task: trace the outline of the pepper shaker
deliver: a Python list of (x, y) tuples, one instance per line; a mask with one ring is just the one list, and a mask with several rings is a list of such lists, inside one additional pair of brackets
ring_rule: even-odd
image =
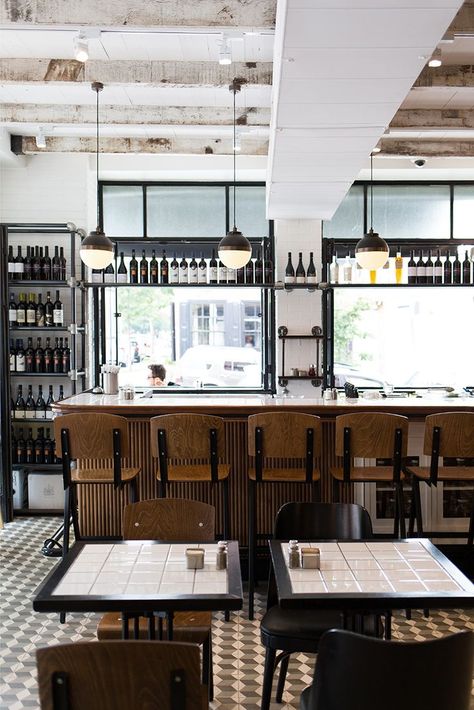
[(226, 569), (227, 565), (227, 542), (225, 541), (218, 542), (216, 557), (216, 569), (221, 570)]
[(290, 569), (299, 568), (300, 564), (300, 555), (299, 548), (297, 540), (289, 540), (288, 557), (288, 565)]

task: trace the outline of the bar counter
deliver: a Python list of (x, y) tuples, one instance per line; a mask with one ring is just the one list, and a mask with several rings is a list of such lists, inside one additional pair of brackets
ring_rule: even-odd
[[(88, 391), (53, 404), (54, 415), (93, 411), (117, 414), (129, 419), (130, 455), (125, 465), (140, 466), (140, 499), (150, 499), (159, 495), (156, 477), (158, 462), (150, 456), (149, 419), (154, 416), (181, 412), (210, 413), (225, 418), (227, 457), (232, 466), (229, 488), (231, 536), (245, 546), (247, 540), (247, 417), (254, 413), (272, 411), (297, 411), (316, 415), (322, 418), (321, 497), (322, 501), (330, 501), (333, 494), (328, 469), (337, 463), (334, 454), (335, 416), (355, 411), (379, 411), (404, 415), (412, 422), (422, 422), (428, 414), (450, 411), (474, 411), (474, 396), (456, 397), (430, 393), (422, 397), (418, 397), (347, 400), (343, 398), (329, 401), (313, 397), (200, 393), (196, 394), (171, 394), (159, 391), (152, 397), (142, 397), (137, 393), (134, 400), (122, 401), (118, 396), (93, 394)], [(127, 501), (127, 492), (114, 492), (111, 486), (90, 486), (81, 487), (79, 502), (81, 531), (85, 535), (121, 535), (121, 509)], [(279, 483), (263, 486), (264, 493), (260, 495), (257, 513), (259, 529), (271, 531), (273, 518), (279, 506), (290, 500), (310, 500), (311, 493), (308, 485)], [(222, 530), (221, 506), (216, 488), (206, 484), (175, 483), (170, 485), (170, 496), (196, 498), (216, 505), (218, 512), (217, 530)], [(96, 467), (100, 464), (92, 458), (87, 462)]]

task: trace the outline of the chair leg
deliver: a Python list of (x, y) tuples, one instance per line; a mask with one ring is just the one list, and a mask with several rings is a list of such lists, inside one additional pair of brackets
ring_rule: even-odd
[(474, 493), (473, 491), (472, 499), (471, 512), (469, 529), (468, 536), (468, 540), (467, 542), (468, 546), (473, 546), (474, 542)]
[(261, 710), (269, 710), (270, 708), (272, 684), (275, 665), (276, 650), (270, 648), (266, 648), (263, 681), (262, 687)]
[(422, 509), (421, 505), (420, 486), (419, 478), (413, 477), (413, 489), (415, 500), (415, 509), (417, 532), (417, 536), (419, 537), (423, 535)]
[(130, 484), (130, 503), (134, 503), (139, 501), (139, 497), (138, 486), (137, 478), (133, 478)]
[(65, 491), (64, 511), (63, 528), (63, 542), (62, 557), (65, 557), (69, 549), (69, 544), (71, 517), (71, 505), (70, 486)]
[(225, 540), (229, 540), (230, 535), (229, 522), (229, 484), (228, 479), (224, 479), (222, 483), (223, 485), (223, 525), (224, 529), (223, 532)]
[(166, 498), (167, 495), (166, 484), (163, 480), (160, 480), (160, 497), (162, 498)]
[(406, 530), (405, 513), (404, 504), (403, 487), (403, 483), (400, 481), (397, 485), (398, 508), (400, 537), (404, 540), (406, 537)]
[(388, 611), (384, 613), (384, 636), (386, 640), (390, 640), (392, 636), (392, 615), (391, 611)]
[(212, 649), (212, 638), (211, 631), (203, 645), (202, 681), (202, 683), (208, 686), (208, 698), (210, 702), (213, 700), (213, 672)]
[(393, 534), (394, 538), (398, 538), (399, 536), (399, 522), (400, 518), (399, 511), (399, 501), (398, 490), (396, 486), (395, 488), (395, 500), (394, 523), (394, 527)]
[(414, 477), (412, 480), (412, 490), (410, 506), (409, 523), (408, 536), (411, 537), (414, 535), (414, 528), (416, 509), (415, 501), (414, 484)]
[(248, 576), (249, 598), (249, 608), (248, 617), (251, 621), (254, 617), (254, 596), (255, 574), (255, 556), (256, 534), (256, 522), (255, 517), (256, 499), (256, 485), (254, 481), (248, 480)]
[(76, 541), (80, 539), (79, 523), (78, 516), (78, 508), (77, 489), (76, 485), (70, 485), (70, 504), (72, 520), (74, 535)]
[(290, 655), (289, 653), (282, 657), (280, 664), (280, 668), (277, 687), (276, 696), (276, 702), (281, 704), (284, 690), (289, 661), (290, 659)]
[(336, 478), (332, 478), (332, 502), (336, 502), (335, 503), (340, 501), (340, 487), (338, 482)]

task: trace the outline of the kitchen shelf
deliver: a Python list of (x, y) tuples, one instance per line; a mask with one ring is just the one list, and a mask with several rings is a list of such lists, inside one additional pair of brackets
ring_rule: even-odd
[[(278, 385), (286, 387), (289, 381), (310, 381), (313, 387), (321, 386), (322, 382), (322, 374), (319, 373), (320, 367), (320, 349), (323, 338), (323, 333), (320, 326), (312, 326), (311, 333), (297, 334), (289, 334), (287, 326), (279, 326), (277, 330), (278, 337), (282, 344), (281, 373), (278, 377)], [(285, 375), (285, 366), (286, 340), (314, 340), (316, 347), (315, 374), (302, 376), (296, 375)]]
[(307, 290), (311, 292), (318, 290), (319, 286), (319, 282), (312, 284), (288, 284), (284, 283), (282, 284), (283, 290), (290, 292), (294, 290)]
[(380, 283), (372, 284), (365, 283), (361, 284), (352, 283), (344, 284), (337, 284), (327, 283), (324, 287), (325, 289), (330, 288), (416, 288), (414, 289), (423, 288), (445, 288), (474, 287), (474, 283), (466, 284), (406, 284), (408, 283), (398, 284), (390, 283), (384, 284)]
[(318, 381), (318, 384), (313, 386), (319, 386), (322, 381), (322, 375), (306, 376), (279, 375), (281, 376), (278, 376), (279, 384), (284, 384), (283, 381), (298, 380), (305, 381), (303, 380), (310, 381)]
[(69, 332), (69, 329), (66, 327), (44, 326), (10, 326), (9, 330), (17, 332), (24, 332), (22, 331), (31, 332), (39, 331), (58, 332)]
[(69, 378), (69, 373), (49, 373), (27, 372), (16, 372), (10, 371), (10, 377), (22, 377), (26, 379), (33, 377), (37, 377), (48, 378), (52, 377), (59, 378), (57, 377), (65, 378)]
[(8, 283), (9, 287), (21, 286), (24, 287), (41, 287), (46, 286), (69, 287), (68, 282), (64, 280), (48, 280), (50, 281), (42, 280), (9, 280)]
[(274, 288), (277, 286), (273, 283), (269, 284), (265, 283), (245, 284), (236, 283), (200, 284), (191, 284), (177, 283), (161, 284), (163, 283), (153, 284), (149, 283), (145, 284), (115, 283), (109, 283), (83, 282), (82, 285), (85, 288), (100, 288), (109, 287), (116, 288), (125, 287), (134, 288), (138, 287), (145, 288), (149, 287), (160, 288), (230, 288)]

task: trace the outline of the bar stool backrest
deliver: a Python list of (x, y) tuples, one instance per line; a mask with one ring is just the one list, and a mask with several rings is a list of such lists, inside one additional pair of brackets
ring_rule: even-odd
[(433, 414), (426, 417), (425, 423), (424, 450), (425, 455), (431, 455), (433, 446), (433, 436), (435, 428), (439, 428), (439, 444), (438, 455), (445, 457), (470, 458), (474, 456), (474, 412), (449, 412), (445, 413)]
[(401, 448), (401, 456), (406, 458), (408, 431), (408, 418), (403, 416), (376, 412), (358, 412), (358, 413), (336, 416), (336, 428), (335, 451), (337, 456), (344, 456), (344, 429), (350, 429), (350, 451), (351, 457), (366, 458), (394, 458), (394, 442), (396, 430), (401, 430), (402, 437)]
[(211, 542), (215, 540), (215, 510), (214, 506), (202, 502), (184, 499), (165, 498), (142, 501), (125, 506), (123, 518), (123, 537), (127, 540), (153, 540)]
[(198, 645), (184, 643), (148, 641), (128, 641), (121, 640), (68, 644), (63, 644), (38, 650), (36, 654), (38, 670), (40, 705), (42, 710), (72, 710), (77, 707), (89, 710), (128, 710), (141, 707), (159, 708), (163, 710), (202, 710), (208, 707), (205, 689), (200, 682), (200, 654)]
[(129, 456), (129, 441), (127, 420), (123, 417), (110, 414), (92, 412), (88, 413), (69, 414), (54, 418), (54, 429), (56, 442), (57, 456), (63, 457), (61, 431), (65, 429), (69, 432), (69, 456), (71, 460), (87, 458), (107, 458), (111, 459), (114, 455), (114, 441), (113, 434), (114, 430), (120, 431), (120, 439), (121, 457)]
[(319, 417), (297, 412), (272, 412), (248, 416), (248, 452), (251, 457), (256, 456), (256, 429), (262, 429), (262, 435), (263, 455), (264, 459), (271, 458), (306, 458), (308, 428), (313, 430), (313, 449), (315, 457), (319, 456), (321, 448), (321, 425)]
[(217, 449), (217, 455), (220, 460), (225, 458), (224, 420), (220, 417), (207, 415), (185, 413), (158, 416), (150, 419), (151, 451), (153, 457), (159, 458), (158, 438), (160, 430), (165, 432), (166, 442), (166, 451), (168, 459), (190, 459), (195, 460), (199, 459), (202, 463), (210, 460), (210, 433), (213, 429), (216, 433)]
[(378, 639), (345, 631), (333, 629), (325, 633), (320, 640), (315, 671), (315, 680), (306, 703), (301, 703), (305, 710), (393, 710), (420, 710), (424, 708), (431, 710), (469, 710), (473, 667), (474, 645), (474, 633), (463, 632), (424, 642), (395, 642)]
[(372, 522), (368, 511), (360, 505), (352, 503), (290, 502), (283, 505), (278, 511), (275, 519), (274, 532), (275, 539), (322, 540), (344, 539), (348, 540), (369, 539), (373, 536)]

